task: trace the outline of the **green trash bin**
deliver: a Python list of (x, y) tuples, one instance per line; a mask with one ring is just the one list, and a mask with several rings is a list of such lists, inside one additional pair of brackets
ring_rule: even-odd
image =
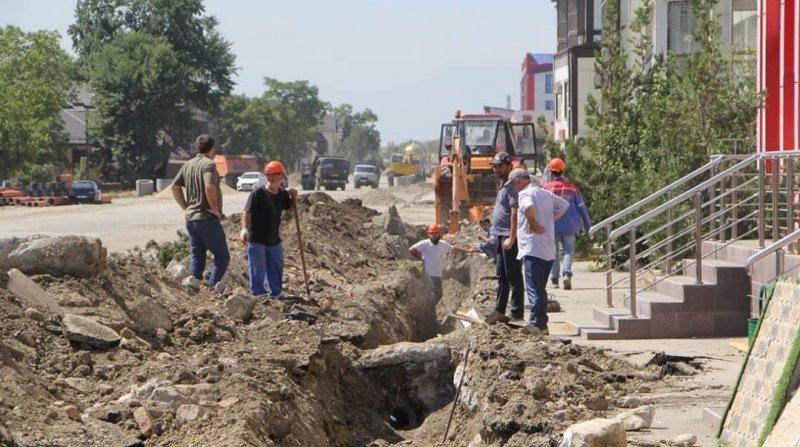
[(758, 302), (758, 318), (748, 318), (748, 339), (749, 345), (752, 345), (756, 336), (756, 332), (760, 318), (763, 316), (767, 303), (772, 296), (774, 289), (774, 285), (768, 284), (764, 284), (759, 288), (759, 293), (757, 298)]

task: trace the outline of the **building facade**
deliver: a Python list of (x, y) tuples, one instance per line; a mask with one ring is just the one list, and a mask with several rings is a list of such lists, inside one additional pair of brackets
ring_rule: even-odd
[(764, 106), (759, 110), (757, 130), (757, 145), (759, 151), (800, 150), (800, 18), (800, 6), (796, 0), (758, 0), (757, 20), (758, 24), (758, 81), (759, 90), (766, 93)]
[(536, 54), (526, 53), (522, 66), (522, 76), (520, 88), (520, 110), (537, 118), (543, 115), (549, 127), (553, 125), (554, 112), (555, 108), (554, 99), (553, 54)]

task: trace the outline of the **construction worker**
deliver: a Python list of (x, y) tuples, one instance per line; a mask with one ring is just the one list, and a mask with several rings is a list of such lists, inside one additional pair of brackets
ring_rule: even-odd
[(495, 308), (484, 316), (485, 321), (490, 324), (509, 320), (505, 314), (510, 294), (511, 300), (510, 319), (517, 321), (522, 321), (524, 314), (524, 294), (521, 264), (517, 257), (516, 229), (517, 225), (517, 194), (507, 179), (512, 169), (512, 159), (510, 155), (504, 152), (498, 152), (493, 159), (492, 167), (495, 174), (503, 183), (497, 193), (492, 219), (490, 234), (497, 239), (496, 272), (498, 287)]
[(214, 263), (208, 282), (209, 287), (221, 293), (222, 289), (216, 287), (228, 268), (230, 257), (226, 237), (220, 221), (225, 218), (222, 212), (222, 195), (220, 187), (220, 178), (213, 158), (218, 151), (213, 138), (207, 134), (202, 134), (196, 138), (198, 153), (195, 158), (185, 163), (173, 181), (171, 188), (174, 199), (185, 212), (186, 218), (186, 225), (190, 246), (190, 272), (196, 279), (201, 279), (205, 268), (207, 250), (211, 251), (214, 257)]
[(468, 250), (453, 246), (445, 241), (441, 240), (441, 229), (439, 225), (435, 224), (430, 224), (427, 229), (427, 233), (430, 239), (424, 239), (416, 243), (409, 248), (410, 253), (414, 258), (423, 262), (426, 274), (429, 276), (433, 284), (435, 302), (439, 302), (443, 296), (442, 284), (443, 266), (444, 256), (450, 252), (461, 253), (473, 253), (477, 250)]
[(534, 335), (549, 335), (547, 308), (547, 294), (546, 289), (548, 276), (552, 267), (555, 251), (554, 225), (557, 220), (568, 211), (569, 203), (534, 183), (528, 171), (523, 169), (515, 169), (509, 175), (509, 182), (518, 193), (519, 205), (517, 220), (517, 234), (519, 250), (518, 257), (523, 263), (527, 295), (530, 309), (529, 321), (524, 326), (525, 330)]
[[(584, 230), (588, 233), (591, 228), (591, 222), (587, 208), (577, 185), (566, 180), (563, 176), (566, 169), (566, 163), (560, 158), (556, 157), (552, 159), (548, 166), (552, 176), (550, 181), (544, 185), (544, 188), (570, 203), (570, 207), (566, 214), (555, 223), (555, 230), (556, 252), (550, 278), (554, 289), (559, 287), (559, 274), (563, 275), (563, 285), (565, 290), (572, 290), (572, 265), (575, 239), (580, 230), (582, 222)], [(563, 250), (563, 267), (560, 266), (559, 243)]]
[(247, 245), (250, 287), (253, 296), (267, 296), (271, 298), (283, 298), (283, 251), (280, 236), (280, 226), (282, 212), (290, 209), (298, 193), (294, 188), (285, 189), (281, 186), (286, 174), (283, 165), (278, 161), (269, 161), (264, 170), (268, 181), (262, 186), (252, 191), (247, 200), (241, 216), (240, 242)]

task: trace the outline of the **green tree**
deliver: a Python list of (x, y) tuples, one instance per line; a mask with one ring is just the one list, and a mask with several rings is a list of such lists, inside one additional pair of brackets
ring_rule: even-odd
[(221, 144), (226, 153), (237, 154), (265, 154), (269, 143), (266, 139), (266, 130), (269, 111), (264, 102), (259, 98), (250, 98), (244, 95), (232, 95), (223, 99), (220, 112), (221, 136)]
[(43, 31), (26, 33), (13, 26), (0, 27), (0, 97), (0, 178), (8, 177), (20, 171), (28, 171), (31, 167), (46, 163), (63, 161), (63, 125), (58, 112), (67, 105), (65, 93), (70, 87), (73, 61), (59, 45), (59, 36), (56, 32)]
[(153, 177), (167, 159), (172, 142), (186, 139), (191, 119), (190, 109), (194, 107), (216, 114), (222, 97), (230, 93), (233, 84), (234, 56), (230, 51), (230, 43), (224, 40), (216, 29), (218, 22), (214, 17), (205, 15), (202, 0), (79, 0), (76, 7), (76, 21), (68, 30), (85, 75), (96, 93), (97, 110), (92, 116), (101, 147), (98, 154), (105, 173), (115, 171), (128, 183), (138, 176)]
[(96, 112), (92, 114), (93, 133), (101, 149), (101, 158), (110, 160), (122, 181), (130, 184), (137, 178), (154, 177), (157, 169), (169, 155), (171, 144), (164, 134), (180, 134), (189, 118), (187, 108), (176, 107), (192, 88), (189, 79), (190, 73), (187, 67), (179, 62), (171, 45), (158, 37), (136, 32), (118, 36), (110, 43), (103, 46), (92, 55), (89, 63), (93, 76), (93, 87), (103, 93), (95, 99)]
[(369, 108), (357, 113), (350, 104), (343, 104), (333, 109), (333, 114), (336, 118), (342, 133), (342, 143), (339, 150), (353, 162), (372, 160), (377, 162), (381, 159), (380, 152), (380, 133), (375, 127), (378, 121), (378, 116)]
[(264, 139), (267, 144), (263, 149), (263, 155), (267, 158), (276, 158), (291, 166), (304, 157), (309, 150), (309, 142), (313, 140), (314, 131), (324, 111), (326, 104), (318, 97), (318, 88), (305, 81), (282, 82), (271, 78), (264, 79), (266, 89), (261, 98), (266, 125)]

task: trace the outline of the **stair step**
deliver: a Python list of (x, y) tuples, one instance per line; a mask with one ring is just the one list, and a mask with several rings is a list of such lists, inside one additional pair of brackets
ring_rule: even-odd
[(623, 338), (627, 339), (634, 338), (651, 338), (651, 323), (649, 317), (639, 317), (635, 318), (631, 316), (628, 310), (624, 310), (601, 308), (594, 308), (595, 317), (600, 322), (607, 322), (607, 328), (615, 331), (619, 333), (619, 338)]
[(643, 316), (651, 317), (656, 313), (672, 310), (679, 310), (684, 304), (683, 300), (659, 293), (655, 292), (640, 292), (637, 296), (637, 314)]
[[(702, 276), (703, 282), (710, 282), (715, 283), (731, 281), (747, 281), (749, 278), (743, 264), (723, 260), (709, 259), (702, 259)], [(694, 259), (687, 259), (683, 261), (690, 266), (682, 271), (682, 275), (687, 276), (692, 278), (696, 278), (696, 268), (693, 263)], [(693, 264), (689, 265), (690, 261)]]
[(687, 301), (693, 298), (714, 295), (717, 284), (709, 281), (705, 281), (701, 284), (697, 283), (695, 278), (686, 276), (672, 276), (661, 279), (655, 286), (654, 291), (680, 300)]

